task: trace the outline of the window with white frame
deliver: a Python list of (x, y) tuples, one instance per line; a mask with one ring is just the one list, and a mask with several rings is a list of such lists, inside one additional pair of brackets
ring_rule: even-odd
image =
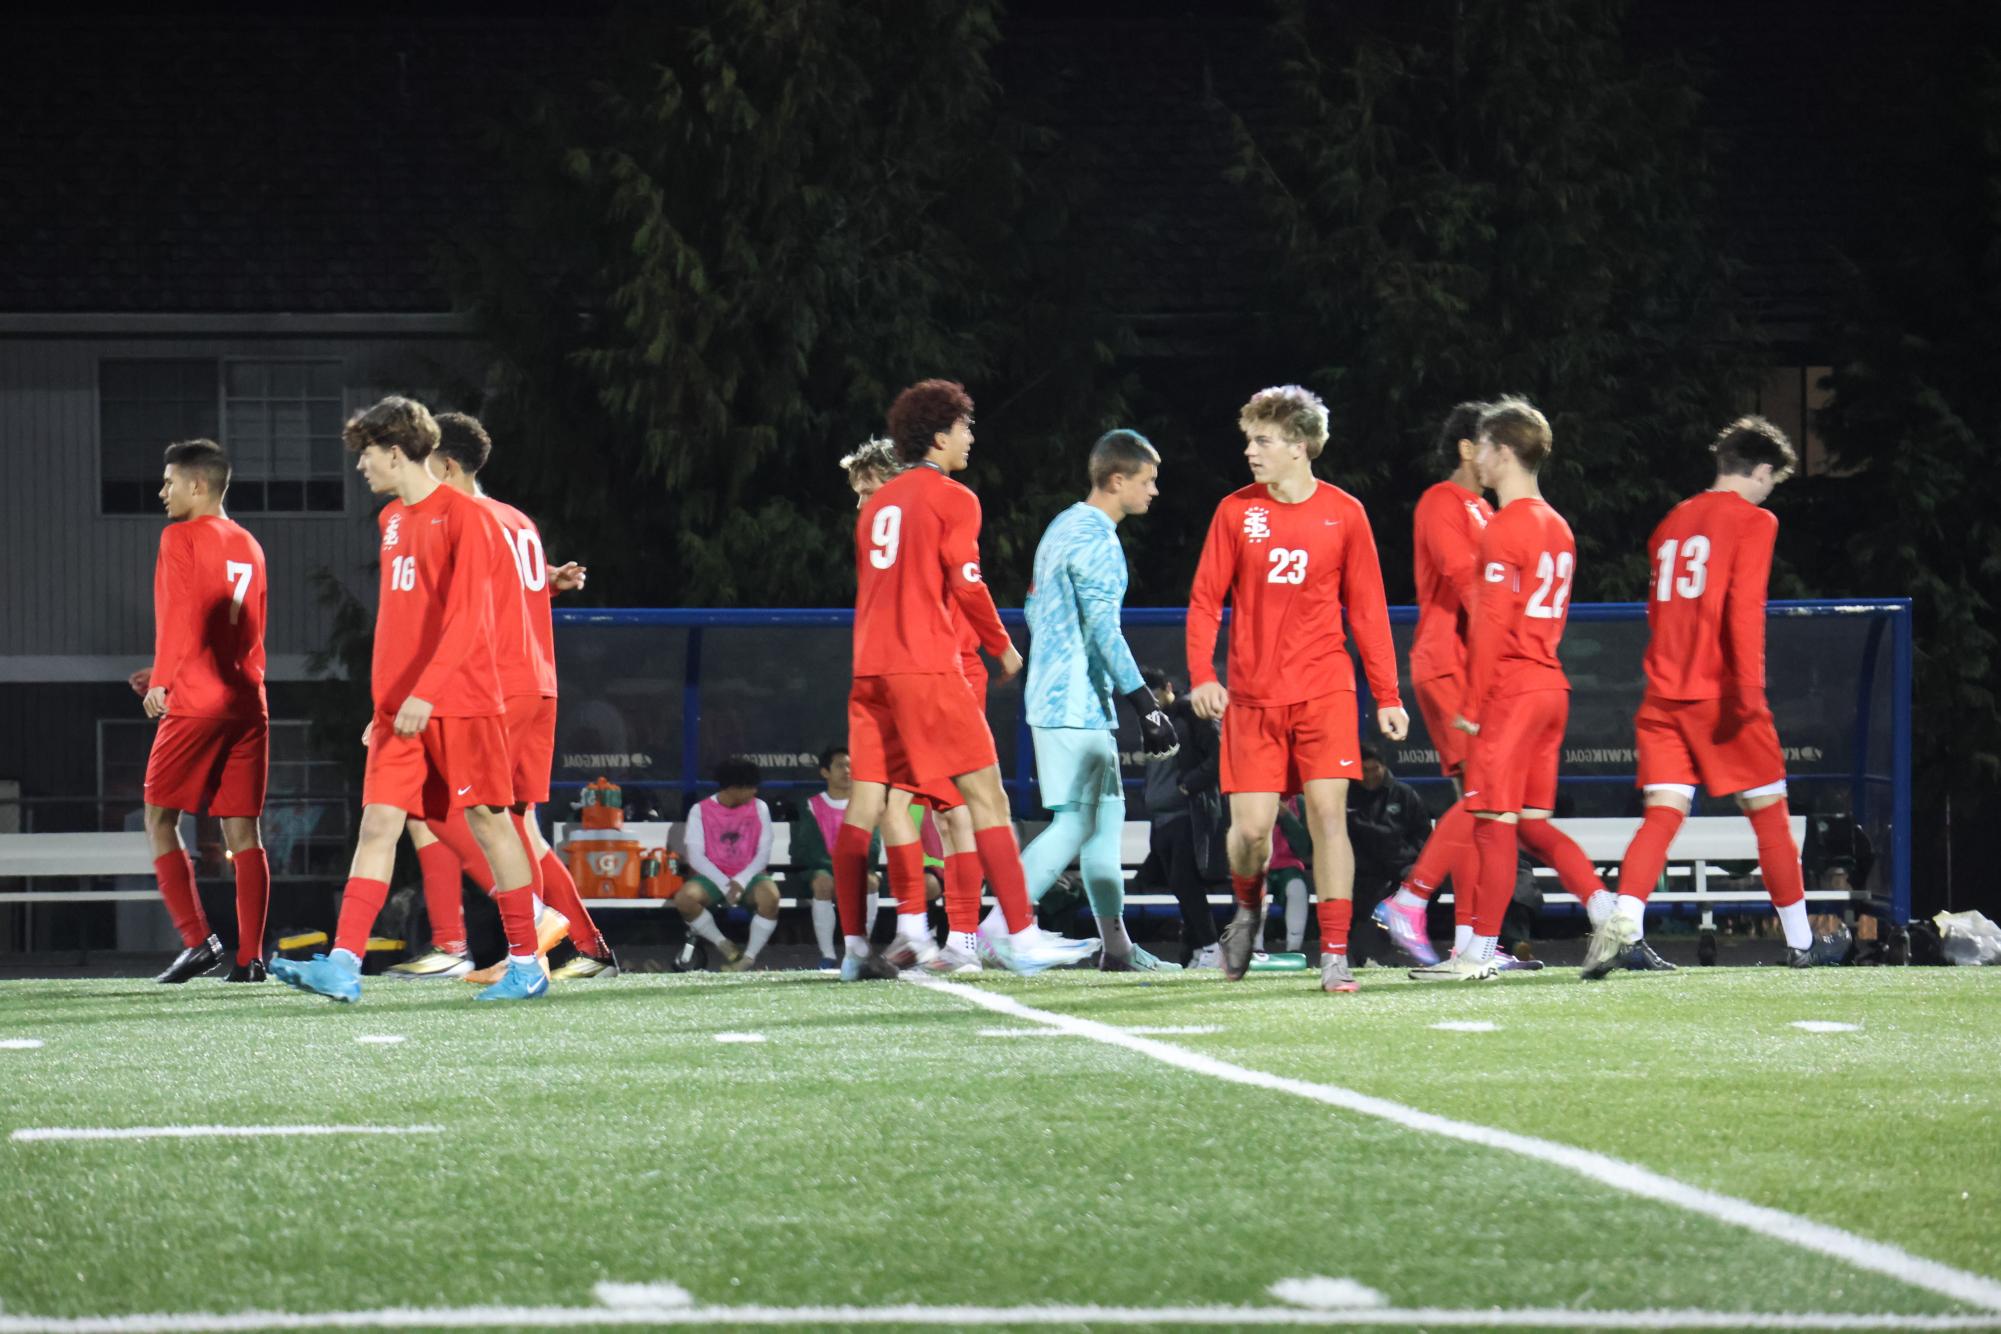
[(230, 358), (226, 359), (107, 359), (100, 363), (100, 436), (102, 508), (105, 513), (152, 513), (157, 507), (162, 452), (169, 442), (199, 436), (216, 439), (229, 454), (233, 472), (228, 501), (232, 513), (339, 513), (345, 510), (346, 477), (341, 440), (344, 366), (337, 358)]

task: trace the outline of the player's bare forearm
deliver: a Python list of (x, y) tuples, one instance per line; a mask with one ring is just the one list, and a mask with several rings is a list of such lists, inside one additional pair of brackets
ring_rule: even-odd
[(1003, 679), (1012, 678), (1022, 670), (1024, 663), (1024, 657), (1010, 640), (1005, 651), (998, 659)]
[(552, 564), (548, 565), (548, 580), (552, 588), (558, 592), (580, 591), (585, 587), (587, 578), (587, 567), (577, 562), (571, 561), (559, 566)]

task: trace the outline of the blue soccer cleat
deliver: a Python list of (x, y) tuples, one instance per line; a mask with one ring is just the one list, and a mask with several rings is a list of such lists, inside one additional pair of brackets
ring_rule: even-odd
[(296, 989), (317, 994), (338, 1002), (356, 1003), (361, 997), (361, 975), (359, 962), (350, 955), (341, 958), (320, 954), (305, 963), (280, 957), (272, 959), (269, 969), (270, 976)]
[(1372, 920), (1389, 934), (1394, 945), (1421, 966), (1428, 968), (1438, 963), (1439, 957), (1429, 938), (1426, 910), (1401, 907), (1390, 897), (1377, 902), (1371, 914)]
[(474, 999), (478, 1001), (511, 1001), (532, 999), (546, 995), (549, 989), (549, 981), (538, 962), (524, 963), (510, 961), (500, 979), (477, 993)]

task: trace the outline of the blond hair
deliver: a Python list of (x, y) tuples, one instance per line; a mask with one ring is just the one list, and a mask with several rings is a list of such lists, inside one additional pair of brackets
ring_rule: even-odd
[(1546, 416), (1523, 397), (1507, 396), (1492, 403), (1479, 419), (1478, 434), (1495, 444), (1508, 448), (1528, 472), (1537, 472), (1553, 451), (1553, 434)]
[(839, 465), (848, 475), (851, 485), (857, 485), (867, 477), (878, 476), (886, 480), (903, 470), (904, 465), (894, 442), (887, 438), (876, 437), (866, 441), (839, 460)]
[(1309, 460), (1318, 459), (1327, 441), (1329, 432), (1328, 413), (1322, 400), (1310, 390), (1298, 385), (1283, 385), (1260, 390), (1240, 410), (1239, 425), (1247, 431), (1254, 425), (1267, 424), (1274, 426), (1285, 437), (1304, 444)]

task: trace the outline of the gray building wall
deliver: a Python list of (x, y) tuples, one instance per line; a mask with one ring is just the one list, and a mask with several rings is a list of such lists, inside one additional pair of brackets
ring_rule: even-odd
[[(342, 361), (345, 408), (350, 411), (388, 392), (408, 392), (430, 399), (477, 382), (478, 359), (471, 344), (434, 317), (415, 317), (412, 331), (298, 333), (287, 317), (263, 317), (255, 330), (206, 332), (200, 316), (181, 321), (191, 332), (174, 332), (175, 317), (155, 317), (109, 332), (0, 328), (0, 554), (8, 576), (0, 607), (0, 681), (114, 680), (151, 658), (151, 572), (164, 517), (100, 512), (98, 367), (103, 359), (215, 357), (336, 358)], [(367, 565), (373, 555), (375, 502), (350, 472), (343, 513), (240, 516), (265, 548), (270, 584), (268, 646), (274, 680), (300, 679), (305, 656), (323, 646), (328, 618), (311, 588), (314, 571), (326, 567), (372, 602)]]

